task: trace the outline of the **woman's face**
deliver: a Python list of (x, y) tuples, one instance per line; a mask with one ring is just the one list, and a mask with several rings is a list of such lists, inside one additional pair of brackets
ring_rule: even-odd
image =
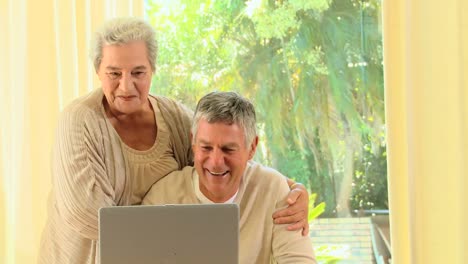
[(97, 74), (101, 82), (102, 88), (108, 104), (112, 113), (118, 115), (130, 115), (143, 111), (148, 104), (148, 96), (153, 72), (149, 63), (146, 45), (144, 41), (136, 41), (121, 45), (104, 45), (102, 52), (102, 60)]

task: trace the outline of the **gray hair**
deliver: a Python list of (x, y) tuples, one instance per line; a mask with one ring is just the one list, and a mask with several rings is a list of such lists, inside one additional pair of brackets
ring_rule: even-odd
[(156, 62), (158, 46), (156, 39), (156, 32), (150, 24), (141, 18), (131, 17), (125, 17), (123, 18), (115, 18), (107, 21), (95, 32), (91, 43), (90, 54), (96, 72), (98, 71), (102, 60), (102, 50), (105, 45), (120, 45), (129, 43), (133, 41), (144, 41), (146, 44), (148, 55), (148, 60), (154, 73), (156, 66)]
[(231, 125), (236, 124), (244, 130), (246, 148), (247, 146), (248, 148), (256, 136), (256, 118), (255, 109), (252, 103), (247, 99), (234, 92), (221, 92), (217, 91), (209, 93), (201, 98), (198, 103), (195, 111), (192, 126), (192, 134), (194, 138), (196, 136), (200, 119), (204, 118), (209, 123), (223, 123)]

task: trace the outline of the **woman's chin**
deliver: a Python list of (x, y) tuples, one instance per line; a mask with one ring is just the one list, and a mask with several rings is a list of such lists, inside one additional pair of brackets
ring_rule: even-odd
[(116, 104), (116, 111), (122, 114), (126, 114), (127, 115), (136, 113), (141, 111), (142, 109), (141, 105), (136, 103), (137, 102), (118, 102), (120, 103)]

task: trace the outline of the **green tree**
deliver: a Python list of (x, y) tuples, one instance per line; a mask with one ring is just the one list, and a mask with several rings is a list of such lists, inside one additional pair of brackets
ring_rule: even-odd
[[(358, 179), (386, 179), (386, 158), (374, 163), (372, 170), (361, 167), (373, 157), (380, 157), (385, 151), (385, 144), (382, 140), (384, 119), (382, 45), (379, 27), (380, 1), (335, 0), (241, 1), (154, 1), (150, 2), (148, 11), (152, 22), (159, 32), (160, 56), (158, 60), (158, 71), (153, 84), (153, 92), (179, 99), (190, 107), (194, 107), (197, 100), (205, 93), (214, 89), (238, 91), (252, 100), (257, 108), (261, 143), (256, 158), (289, 176), (306, 184), (313, 193), (318, 193), (317, 201), (327, 203), (325, 215), (348, 214), (350, 202), (354, 210), (363, 204), (355, 201), (363, 201), (368, 209), (381, 204), (371, 201), (375, 196), (365, 196), (360, 189), (351, 186), (363, 183)], [(373, 180), (375, 190), (386, 189), (386, 182)], [(357, 176), (359, 172), (366, 173), (366, 177)]]

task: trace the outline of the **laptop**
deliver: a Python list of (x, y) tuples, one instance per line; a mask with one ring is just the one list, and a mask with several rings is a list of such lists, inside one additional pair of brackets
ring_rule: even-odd
[(239, 209), (237, 204), (206, 204), (186, 205), (172, 205), (126, 206), (104, 207), (99, 210), (99, 251), (101, 264), (126, 264), (133, 263), (137, 264), (156, 263), (166, 264), (173, 263), (183, 264), (188, 263), (199, 263), (208, 264), (213, 263), (238, 264), (239, 224)]

